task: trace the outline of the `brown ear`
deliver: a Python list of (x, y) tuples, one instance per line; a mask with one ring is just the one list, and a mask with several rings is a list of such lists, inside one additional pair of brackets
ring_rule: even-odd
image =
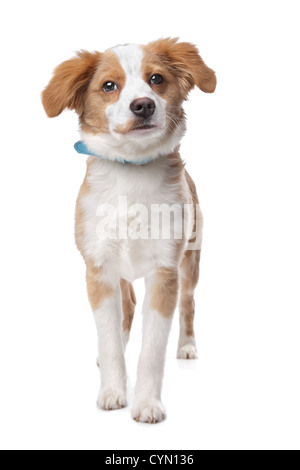
[(200, 88), (203, 92), (210, 93), (214, 92), (216, 87), (216, 77), (215, 72), (206, 65), (200, 56), (197, 48), (192, 44), (184, 42), (177, 42), (178, 38), (173, 39), (169, 38), (156, 41), (150, 44), (151, 48), (162, 58), (178, 79), (186, 96), (195, 85)]
[(49, 117), (56, 117), (66, 108), (76, 111), (80, 115), (83, 111), (83, 102), (82, 98), (95, 71), (100, 61), (101, 53), (97, 52), (92, 53), (87, 51), (79, 51), (76, 57), (62, 63), (56, 68), (52, 79), (42, 94), (42, 102), (46, 112)]

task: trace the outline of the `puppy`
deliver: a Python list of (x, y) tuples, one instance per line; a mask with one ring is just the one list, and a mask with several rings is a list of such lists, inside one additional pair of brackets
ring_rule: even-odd
[(197, 355), (193, 323), (194, 317), (194, 291), (198, 281), (201, 245), (202, 219), (195, 186), (185, 168), (179, 153), (179, 144), (185, 132), (185, 115), (181, 105), (195, 85), (205, 92), (212, 93), (216, 86), (215, 72), (206, 66), (194, 45), (169, 38), (156, 41), (146, 45), (121, 45), (108, 50), (104, 53), (81, 51), (73, 58), (58, 66), (51, 81), (42, 94), (43, 104), (48, 117), (56, 117), (66, 108), (77, 111), (79, 118), (82, 140), (75, 145), (77, 152), (89, 155), (86, 176), (79, 193), (76, 211), (76, 243), (86, 263), (87, 291), (95, 319), (99, 341), (99, 363), (101, 374), (101, 386), (98, 402), (98, 407), (107, 411), (126, 407), (126, 374), (124, 352), (129, 336), (136, 304), (132, 282), (138, 278), (145, 277), (146, 292), (143, 310), (143, 343), (138, 365), (137, 379), (132, 416), (138, 422), (156, 423), (166, 418), (161, 396), (165, 354), (172, 319), (180, 290), (180, 335), (178, 349), (178, 359), (196, 359)]

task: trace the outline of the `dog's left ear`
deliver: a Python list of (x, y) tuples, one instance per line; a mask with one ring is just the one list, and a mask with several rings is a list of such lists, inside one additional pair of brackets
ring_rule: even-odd
[(187, 95), (195, 85), (204, 92), (211, 93), (215, 91), (217, 82), (215, 72), (205, 64), (203, 60), (200, 56), (197, 47), (190, 43), (182, 42), (178, 42), (177, 38), (174, 39), (169, 38), (156, 41), (151, 45), (178, 79), (184, 94)]

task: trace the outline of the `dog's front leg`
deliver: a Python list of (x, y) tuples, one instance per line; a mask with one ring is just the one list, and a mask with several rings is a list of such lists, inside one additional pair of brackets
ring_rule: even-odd
[(135, 420), (143, 422), (154, 423), (162, 421), (165, 417), (165, 411), (161, 401), (161, 393), (163, 377), (165, 356), (169, 333), (172, 321), (173, 314), (177, 304), (178, 286), (178, 273), (176, 269), (160, 268), (156, 274), (146, 279), (146, 295), (144, 305), (143, 344), (138, 366), (138, 371), (134, 405), (132, 412), (132, 416)]
[(99, 408), (106, 410), (118, 409), (126, 406), (126, 375), (121, 324), (122, 318), (120, 282), (100, 267), (96, 267), (93, 263), (87, 263), (87, 286), (89, 298), (94, 314), (98, 336), (98, 351), (99, 355), (98, 359), (101, 375), (101, 387), (97, 403)]

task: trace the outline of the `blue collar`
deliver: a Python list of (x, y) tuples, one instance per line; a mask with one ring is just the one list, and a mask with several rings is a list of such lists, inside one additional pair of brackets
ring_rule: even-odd
[[(107, 160), (106, 158), (98, 154), (92, 153), (94, 152), (89, 151), (86, 145), (83, 141), (79, 141), (75, 143), (74, 147), (76, 151), (80, 154), (83, 154), (93, 156)], [(148, 159), (140, 161), (131, 161), (123, 159), (117, 159), (116, 161), (123, 164), (137, 165), (138, 166), (145, 165), (149, 163), (154, 160), (151, 158)]]

